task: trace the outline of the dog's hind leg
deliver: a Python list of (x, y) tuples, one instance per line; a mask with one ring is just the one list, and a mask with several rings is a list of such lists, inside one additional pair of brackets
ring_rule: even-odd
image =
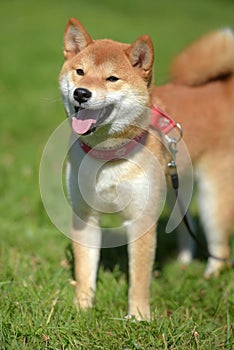
[[(232, 228), (234, 215), (234, 168), (232, 172), (230, 168), (231, 166), (233, 169), (233, 160), (226, 154), (217, 154), (215, 158), (215, 152), (210, 157), (206, 157), (199, 165), (197, 170), (198, 188), (198, 199), (200, 211), (200, 215), (205, 232), (209, 253), (215, 257), (223, 259), (229, 259), (230, 255), (229, 239)], [(211, 257), (209, 256), (205, 273), (205, 277), (209, 277), (213, 275), (218, 275), (219, 271), (225, 266), (225, 262)]]

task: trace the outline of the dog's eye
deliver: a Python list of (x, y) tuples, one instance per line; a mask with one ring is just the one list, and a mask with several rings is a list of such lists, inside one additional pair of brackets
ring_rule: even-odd
[(111, 82), (115, 82), (119, 80), (119, 78), (115, 76), (111, 76), (106, 79), (106, 80)]
[(76, 71), (77, 75), (84, 76), (84, 72), (83, 69), (76, 69)]

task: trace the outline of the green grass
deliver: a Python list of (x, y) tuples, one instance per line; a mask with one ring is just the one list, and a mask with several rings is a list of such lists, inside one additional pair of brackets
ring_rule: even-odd
[(234, 2), (230, 0), (198, 0), (194, 2), (185, 0), (171, 1), (167, 0), (129, 1), (97, 0), (83, 1), (56, 1), (2, 0), (0, 18), (1, 27), (0, 38), (0, 104), (1, 108), (0, 149), (0, 209), (1, 213), (0, 240), (0, 349), (140, 349), (226, 349), (230, 350), (234, 347), (233, 330), (234, 300), (233, 271), (228, 269), (219, 278), (209, 281), (203, 280), (204, 261), (196, 261), (184, 271), (174, 260), (174, 234), (165, 237), (162, 224), (160, 230), (159, 254), (163, 268), (159, 277), (155, 276), (152, 287), (151, 307), (155, 318), (151, 323), (128, 321), (124, 319), (127, 308), (127, 281), (126, 266), (121, 255), (123, 249), (104, 251), (98, 280), (97, 301), (94, 309), (79, 316), (73, 306), (72, 259), (69, 239), (59, 233), (49, 220), (41, 202), (38, 180), (38, 173), (41, 155), (46, 142), (52, 132), (65, 117), (58, 89), (57, 78), (62, 62), (62, 38), (65, 25), (69, 17), (77, 16), (95, 38), (108, 37), (123, 41), (130, 42), (143, 33), (148, 33), (153, 37), (156, 54), (155, 76), (158, 83), (166, 81), (167, 68), (172, 55), (197, 36), (211, 29), (233, 25)]

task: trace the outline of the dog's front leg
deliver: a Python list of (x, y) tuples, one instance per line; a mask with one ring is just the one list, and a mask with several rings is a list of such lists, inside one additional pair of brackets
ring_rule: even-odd
[(78, 219), (74, 216), (73, 223), (73, 230), (72, 228), (74, 258), (75, 270), (76, 288), (75, 303), (78, 308), (83, 309), (87, 308), (92, 307), (96, 288), (96, 278), (98, 266), (100, 252), (101, 238), (101, 231), (100, 227), (92, 222), (92, 225), (88, 223), (81, 225)]
[[(154, 261), (156, 240), (155, 224), (150, 229), (139, 238), (134, 241), (134, 240), (128, 245), (129, 259), (129, 273), (130, 277), (129, 298), (129, 315), (133, 315), (139, 320), (150, 320), (150, 309), (149, 304), (152, 269)], [(128, 238), (134, 237), (134, 234), (130, 234)], [(139, 231), (139, 224), (138, 229)]]

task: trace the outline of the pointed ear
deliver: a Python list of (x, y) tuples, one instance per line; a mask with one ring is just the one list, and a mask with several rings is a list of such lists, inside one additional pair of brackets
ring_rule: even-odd
[(130, 46), (126, 51), (126, 53), (132, 66), (140, 71), (140, 75), (146, 80), (150, 79), (152, 75), (152, 70), (154, 58), (154, 53), (153, 44), (149, 36), (148, 35), (145, 35), (141, 36), (132, 44)]
[(65, 59), (69, 59), (71, 58), (92, 42), (92, 38), (90, 36), (86, 31), (80, 22), (75, 18), (71, 18), (67, 24), (65, 29), (64, 38), (64, 53)]

